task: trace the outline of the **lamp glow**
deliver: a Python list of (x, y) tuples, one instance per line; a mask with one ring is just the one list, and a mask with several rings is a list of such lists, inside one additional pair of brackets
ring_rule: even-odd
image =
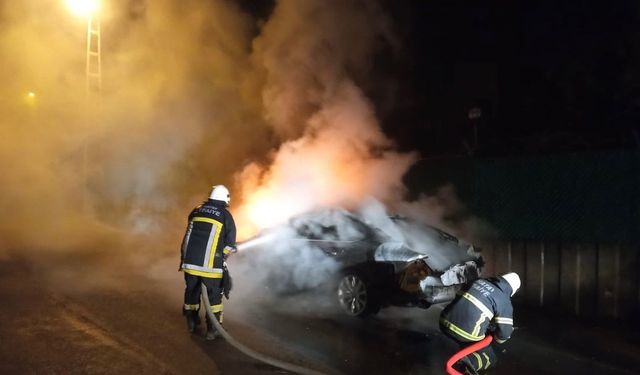
[(66, 3), (71, 12), (78, 16), (83, 17), (91, 17), (99, 12), (100, 8), (100, 0), (66, 0)]

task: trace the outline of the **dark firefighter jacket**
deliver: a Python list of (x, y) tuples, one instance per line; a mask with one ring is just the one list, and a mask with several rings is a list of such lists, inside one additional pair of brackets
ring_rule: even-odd
[(234, 221), (224, 202), (210, 199), (192, 210), (188, 219), (188, 226), (182, 243), (181, 254), (181, 269), (190, 274), (210, 278), (223, 278), (223, 264), (226, 255), (235, 250), (236, 242), (236, 229)]
[(484, 338), (487, 331), (491, 331), (496, 341), (502, 343), (509, 339), (513, 331), (513, 309), (511, 301), (511, 295), (512, 289), (506, 280), (501, 277), (496, 278), (480, 279), (474, 281), (466, 288), (460, 291), (455, 299), (441, 313), (440, 324), (462, 342), (478, 341)]

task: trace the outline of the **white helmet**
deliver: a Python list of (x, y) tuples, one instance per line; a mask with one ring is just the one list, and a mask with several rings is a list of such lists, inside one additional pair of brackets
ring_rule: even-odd
[(225, 202), (228, 205), (230, 201), (230, 194), (228, 189), (223, 185), (215, 185), (217, 186), (213, 186), (209, 198), (213, 200), (217, 200)]
[(505, 274), (501, 276), (504, 278), (512, 288), (512, 291), (511, 296), (513, 296), (520, 287), (521, 286), (521, 282), (520, 278), (518, 274), (514, 272), (513, 272)]

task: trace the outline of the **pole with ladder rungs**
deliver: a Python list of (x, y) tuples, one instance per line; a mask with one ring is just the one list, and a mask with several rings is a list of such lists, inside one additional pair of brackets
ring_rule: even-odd
[(102, 75), (101, 62), (101, 43), (100, 20), (98, 15), (92, 16), (91, 14), (87, 19), (86, 62), (86, 90), (85, 94), (87, 115), (85, 121), (85, 131), (83, 143), (82, 168), (83, 192), (82, 202), (84, 214), (88, 214), (89, 210), (88, 173), (88, 135), (91, 116), (100, 107), (101, 103)]
[(86, 63), (86, 92), (88, 97), (93, 93), (97, 93), (99, 98), (101, 91), (102, 82), (101, 69), (101, 48), (100, 21), (98, 17), (90, 16), (87, 22), (87, 40)]

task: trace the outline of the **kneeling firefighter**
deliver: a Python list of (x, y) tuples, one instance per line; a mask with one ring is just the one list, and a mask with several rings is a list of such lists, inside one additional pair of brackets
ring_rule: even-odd
[[(509, 339), (513, 331), (513, 309), (511, 299), (521, 285), (520, 277), (515, 273), (509, 273), (495, 278), (477, 279), (461, 290), (456, 297), (442, 312), (440, 318), (440, 329), (444, 334), (458, 343), (461, 349), (485, 338), (487, 334), (492, 335), (495, 343), (502, 344)], [(491, 345), (467, 355), (452, 367), (462, 373), (475, 374), (496, 365), (498, 359)]]
[[(199, 314), (200, 306), (201, 283), (205, 284), (208, 293), (209, 307), (220, 324), (223, 320), (223, 307), (222, 298), (223, 292), (227, 298), (231, 285), (231, 280), (226, 267), (226, 260), (229, 254), (236, 252), (236, 227), (232, 216), (227, 209), (230, 202), (229, 190), (224, 185), (218, 185), (213, 187), (208, 200), (192, 210), (188, 218), (188, 225), (182, 243), (180, 264), (179, 271), (183, 270), (186, 285), (184, 299), (183, 314), (186, 318), (189, 332), (194, 332), (196, 327), (200, 322)], [(207, 328), (206, 339), (211, 340), (220, 334), (206, 315)]]

